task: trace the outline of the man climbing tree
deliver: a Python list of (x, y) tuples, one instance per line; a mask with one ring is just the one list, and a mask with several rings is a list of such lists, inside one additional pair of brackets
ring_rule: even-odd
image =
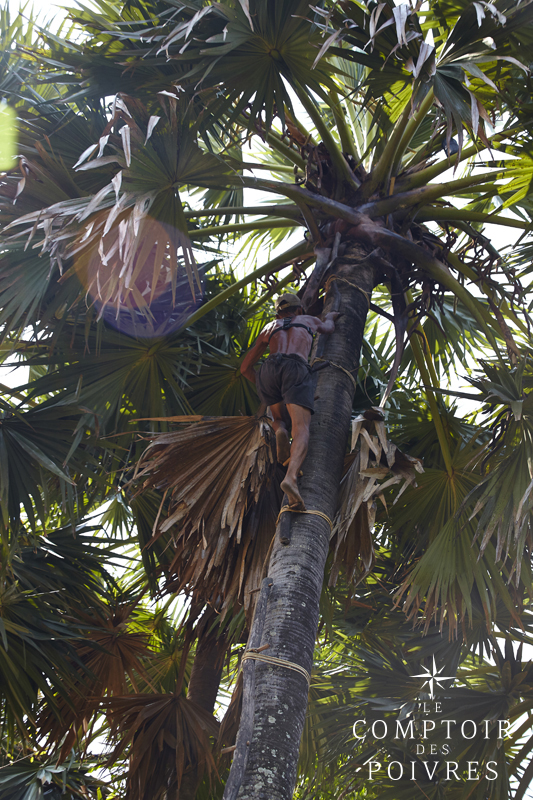
[[(287, 494), (290, 507), (305, 510), (305, 506), (298, 489), (297, 480), (300, 468), (307, 454), (311, 416), (314, 412), (314, 395), (315, 383), (307, 360), (316, 333), (329, 334), (334, 331), (339, 312), (329, 312), (323, 321), (317, 317), (304, 314), (300, 299), (296, 294), (283, 294), (275, 302), (276, 320), (265, 327), (244, 358), (240, 369), (242, 374), (256, 385), (261, 399), (271, 409), (276, 439), (278, 461), (288, 466), (286, 477), (281, 484), (281, 489)], [(253, 367), (269, 347), (270, 355), (257, 373)], [(290, 446), (288, 424), (291, 430), (292, 442)], [(300, 321), (293, 321), (298, 317)]]

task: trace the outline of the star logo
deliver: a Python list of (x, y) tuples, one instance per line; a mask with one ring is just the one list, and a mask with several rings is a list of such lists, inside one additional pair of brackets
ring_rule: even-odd
[(423, 689), (427, 684), (429, 686), (430, 694), (430, 698), (434, 699), (434, 691), (435, 685), (442, 689), (441, 681), (454, 680), (454, 676), (450, 677), (441, 676), (440, 674), (444, 668), (443, 666), (439, 671), (437, 668), (434, 655), (433, 658), (432, 671), (425, 667), (421, 667), (426, 671), (424, 673), (412, 676), (416, 678), (424, 678), (426, 679), (421, 688)]

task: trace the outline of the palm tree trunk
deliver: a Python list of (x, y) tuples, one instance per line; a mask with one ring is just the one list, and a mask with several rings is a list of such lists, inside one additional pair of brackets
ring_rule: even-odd
[[(227, 642), (224, 636), (221, 636), (218, 627), (211, 631), (209, 629), (209, 622), (215, 621), (216, 615), (212, 612), (199, 635), (188, 687), (187, 697), (209, 712), (213, 713), (222, 674), (224, 661), (224, 656), (227, 649)], [(194, 800), (199, 784), (198, 770), (195, 766), (191, 766), (190, 770), (184, 775), (179, 794), (179, 800)]]
[[(335, 333), (326, 339), (323, 357), (330, 361), (330, 367), (319, 372), (314, 415), (311, 426), (310, 445), (300, 481), (301, 492), (307, 508), (320, 511), (333, 519), (351, 419), (354, 388), (353, 380), (338, 365), (356, 375), (367, 313), (374, 282), (373, 268), (365, 259), (369, 250), (352, 244), (342, 257), (335, 271), (343, 316), (337, 321)], [(311, 514), (293, 514), (291, 544), (283, 546), (277, 537), (267, 574), (273, 579), (268, 603), (261, 644), (270, 644), (266, 654), (298, 664), (311, 672), (319, 614), (319, 603), (331, 529), (325, 519)], [(254, 732), (248, 747), (243, 778), (237, 800), (290, 800), (295, 787), (299, 748), (307, 706), (308, 683), (302, 674), (279, 665), (272, 666), (255, 661), (255, 699)]]
[(214, 710), (215, 704), (223, 669), (224, 655), (227, 649), (227, 643), (224, 636), (219, 636), (219, 632), (217, 628), (213, 631), (205, 630), (198, 640), (186, 697), (212, 713)]

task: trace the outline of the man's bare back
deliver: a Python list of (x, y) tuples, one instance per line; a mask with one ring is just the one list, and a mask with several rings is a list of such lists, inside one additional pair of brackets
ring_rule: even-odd
[[(281, 353), (298, 355), (307, 361), (312, 345), (313, 337), (324, 324), (319, 318), (308, 315), (300, 314), (291, 319), (291, 325), (287, 330), (283, 329), (284, 320), (275, 320), (267, 325), (260, 334), (258, 341), (264, 335), (268, 343), (270, 354)], [(309, 330), (299, 326), (306, 326)]]
[[(300, 306), (290, 305), (301, 301), (294, 295), (284, 295), (276, 302), (277, 318), (263, 329), (243, 360), (239, 371), (256, 385), (261, 399), (269, 406), (272, 413), (277, 445), (278, 459), (281, 463), (288, 463), (287, 475), (281, 485), (288, 497), (290, 506), (304, 510), (304, 505), (298, 489), (297, 478), (307, 451), (310, 421), (314, 406), (314, 383), (309, 372), (308, 359), (315, 333), (332, 334), (335, 328), (335, 321), (340, 315), (336, 312), (328, 313), (324, 321), (314, 316), (303, 314)], [(271, 353), (258, 374), (254, 371), (254, 366), (268, 348)], [(289, 428), (292, 424), (292, 445), (290, 445)], [(282, 305), (285, 300), (286, 308)]]
[[(311, 349), (314, 333), (331, 334), (335, 328), (335, 319), (340, 315), (334, 312), (325, 315), (327, 320), (323, 321), (318, 317), (296, 313), (288, 317), (279, 318), (268, 324), (261, 332), (253, 345), (247, 353), (241, 365), (241, 373), (255, 384), (256, 382), (256, 374), (253, 367), (265, 352), (269, 348), (271, 356), (277, 353), (288, 355), (297, 355), (307, 361)], [(290, 327), (283, 331), (285, 319), (290, 319)]]

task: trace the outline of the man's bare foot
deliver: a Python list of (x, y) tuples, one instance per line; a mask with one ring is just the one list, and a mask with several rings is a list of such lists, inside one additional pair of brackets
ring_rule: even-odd
[(288, 432), (285, 428), (279, 427), (276, 431), (276, 438), (277, 460), (284, 465), (290, 458), (290, 444)]
[(292, 480), (286, 476), (280, 485), (281, 489), (288, 497), (289, 506), (297, 510), (305, 511), (305, 505), (298, 488), (296, 480)]

